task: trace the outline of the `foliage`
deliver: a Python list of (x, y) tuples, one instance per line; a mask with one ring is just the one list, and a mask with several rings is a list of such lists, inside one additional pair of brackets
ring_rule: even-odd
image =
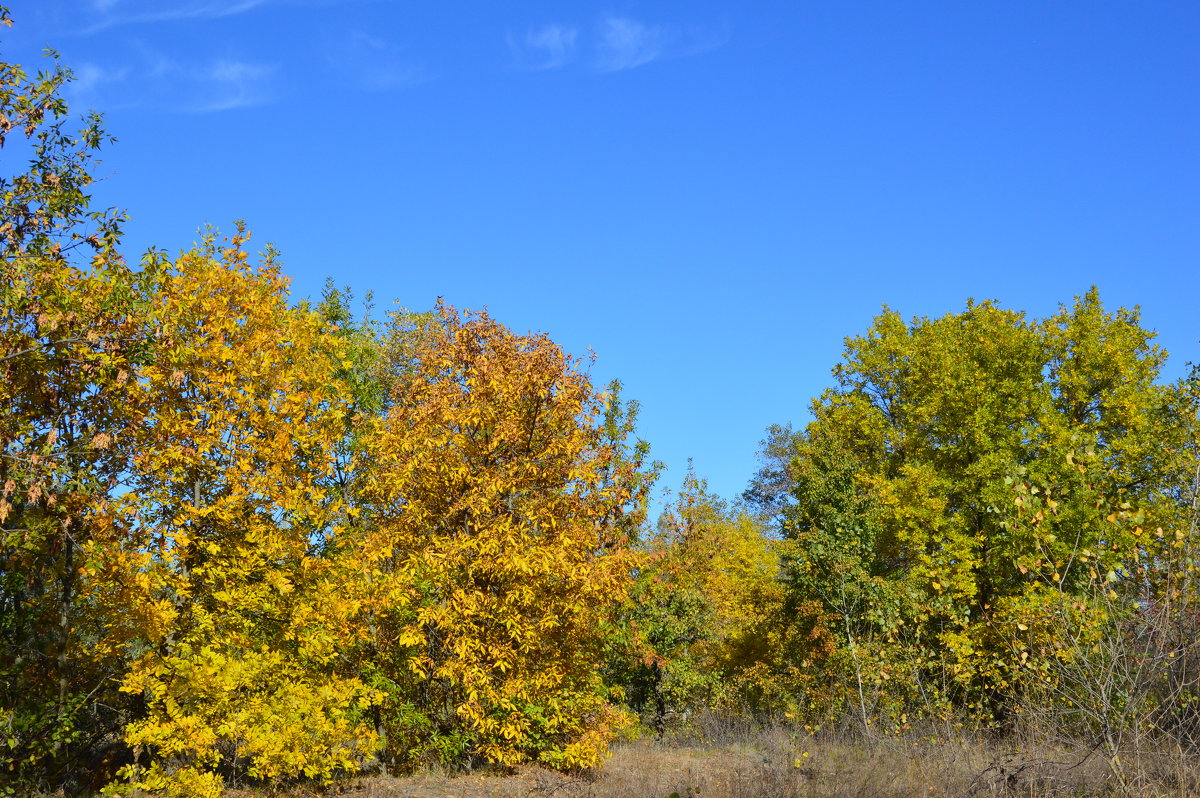
[[(847, 339), (845, 360), (834, 371), (838, 383), (813, 404), (814, 421), (793, 439), (795, 455), (788, 468), (794, 499), (784, 521), (792, 594), (820, 601), (833, 616), (861, 711), (897, 696), (897, 683), (914, 689), (904, 701), (934, 709), (945, 700), (995, 713), (1021, 692), (1020, 669), (988, 631), (995, 624), (1029, 624), (1043, 609), (1046, 582), (1069, 595), (1087, 583), (1089, 568), (1118, 569), (1135, 542), (1126, 534), (1114, 540), (1102, 506), (1141, 507), (1148, 517), (1163, 511), (1162, 490), (1181, 447), (1180, 392), (1154, 383), (1166, 354), (1152, 344), (1135, 311), (1105, 312), (1094, 290), (1046, 321), (1033, 322), (989, 303), (969, 304), (963, 313), (905, 323), (891, 310), (878, 317), (866, 335)], [(1036, 536), (1016, 518), (1035, 503), (1040, 526)]]
[(631, 593), (628, 620), (642, 650), (631, 671), (622, 675), (631, 706), (641, 712), (661, 735), (667, 719), (705, 706), (730, 711), (781, 709), (790, 702), (782, 696), (799, 685), (788, 682), (779, 653), (786, 649), (797, 657), (821, 658), (829, 638), (816, 619), (796, 640), (789, 633), (803, 626), (803, 619), (785, 623), (784, 591), (779, 579), (780, 559), (761, 522), (742, 508), (731, 508), (707, 490), (705, 482), (689, 472), (674, 503), (660, 516), (656, 533), (643, 544), (648, 556)]
[(794, 449), (796, 434), (791, 424), (773, 424), (766, 429), (766, 437), (759, 442), (758, 458), (761, 465), (752, 478), (742, 497), (747, 506), (754, 509), (761, 518), (775, 527), (782, 524), (785, 511), (794, 501), (792, 491), (793, 481), (790, 471), (795, 453)]
[[(91, 568), (112, 570), (132, 581), (144, 651), (135, 657), (121, 689), (141, 697), (147, 714), (127, 727), (126, 740), (159, 763), (147, 779), (163, 774), (180, 789), (223, 762), (229, 767), (244, 759), (249, 776), (267, 780), (303, 776), (328, 779), (337, 770), (352, 770), (374, 748), (374, 735), (359, 720), (372, 695), (358, 680), (333, 674), (333, 636), (320, 600), (327, 568), (316, 555), (339, 501), (323, 490), (344, 425), (347, 401), (332, 373), (339, 343), (314, 312), (288, 307), (284, 280), (270, 260), (257, 268), (248, 262), (241, 231), (225, 247), (208, 235), (200, 248), (165, 266), (156, 299), (156, 358), (137, 372), (135, 401), (141, 408), (141, 446), (132, 461), (129, 488), (115, 503), (114, 515), (134, 518), (122, 547), (88, 551)], [(137, 764), (127, 769), (133, 785), (141, 783)]]
[[(1134, 540), (1120, 572), (1089, 567), (1084, 589), (1050, 597), (1040, 624), (1009, 635), (1015, 656), (1039, 672), (1024, 710), (1027, 724), (1053, 737), (1081, 739), (1102, 755), (1123, 794), (1144, 794), (1153, 763), (1166, 750), (1177, 768), (1191, 767), (1200, 739), (1200, 625), (1194, 540), (1197, 516), (1196, 481), (1192, 482), (1185, 516), (1174, 530), (1144, 528), (1142, 512), (1111, 506), (1105, 518), (1108, 539)], [(1026, 513), (1023, 520), (1035, 536), (1045, 521), (1035, 513)], [(1053, 647), (1053, 656), (1034, 658), (1029, 653), (1032, 646)]]
[[(61, 94), (72, 73), (53, 61), (33, 78), (17, 65), (0, 62), (0, 145), (28, 162), (23, 173), (0, 177), (0, 720), (6, 744), (0, 748), (0, 789), (54, 788), (81, 770), (104, 768), (94, 763), (121, 722), (128, 705), (114, 690), (120, 665), (104, 657), (105, 648), (121, 633), (81, 600), (80, 549), (107, 532), (94, 510), (108, 499), (124, 471), (126, 452), (114, 443), (134, 421), (125, 397), (132, 368), (144, 360), (145, 281), (151, 277), (130, 271), (116, 252), (121, 216), (113, 211), (90, 212), (88, 194), (96, 153), (105, 139), (98, 115), (88, 116), (78, 134), (67, 131), (70, 118)], [(7, 11), (0, 8), (0, 23), (10, 24)]]
[(385, 726), (390, 754), (401, 767), (432, 759), (456, 765), (480, 760), (509, 766), (533, 758), (561, 768), (595, 765), (620, 715), (607, 703), (597, 664), (613, 607), (623, 593), (633, 561), (625, 529), (636, 525), (645, 499), (640, 449), (627, 450), (604, 419), (607, 397), (593, 391), (579, 363), (567, 357), (544, 336), (516, 336), (484, 314), (461, 315), (444, 306), (414, 343), (405, 371), (398, 375), (387, 416), (363, 449), (371, 473), (363, 491), (371, 522), (339, 543), (354, 565), (348, 570), (362, 574), (364, 653), (388, 699)]

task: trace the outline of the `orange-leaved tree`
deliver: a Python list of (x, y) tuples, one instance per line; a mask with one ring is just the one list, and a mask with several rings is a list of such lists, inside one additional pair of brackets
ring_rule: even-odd
[(401, 768), (432, 759), (459, 766), (481, 761), (509, 765), (532, 759), (564, 768), (591, 766), (602, 756), (621, 714), (608, 702), (599, 668), (613, 609), (625, 593), (634, 559), (626, 533), (638, 524), (648, 486), (644, 447), (625, 445), (630, 430), (605, 394), (595, 391), (582, 367), (543, 335), (516, 335), (483, 313), (462, 315), (444, 305), (418, 333), (405, 335), (388, 413), (363, 448), (363, 501), (371, 518), (354, 541), (341, 541), (361, 573), (363, 657), (374, 684), (388, 695), (382, 722), (394, 764)]

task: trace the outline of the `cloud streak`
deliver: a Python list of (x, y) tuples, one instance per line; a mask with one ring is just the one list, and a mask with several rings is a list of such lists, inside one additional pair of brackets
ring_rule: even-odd
[(597, 55), (595, 66), (601, 72), (611, 72), (632, 69), (658, 59), (672, 46), (677, 38), (676, 34), (661, 26), (647, 25), (629, 18), (609, 17), (601, 23), (596, 49)]
[(66, 89), (67, 94), (72, 102), (86, 106), (101, 105), (111, 108), (115, 104), (103, 101), (107, 94), (106, 87), (122, 84), (127, 78), (130, 72), (129, 68), (109, 68), (93, 63), (85, 62), (73, 69), (73, 79)]
[(214, 19), (241, 14), (266, 4), (273, 0), (205, 0), (169, 4), (160, 2), (131, 2), (120, 0), (92, 0), (92, 7), (103, 16), (100, 20), (85, 30), (84, 34), (92, 34), (117, 26), (137, 24), (147, 24), (199, 19)]
[(211, 64), (191, 71), (191, 75), (199, 90), (198, 95), (193, 102), (184, 106), (184, 110), (200, 113), (218, 112), (262, 104), (269, 99), (268, 82), (275, 70), (273, 66), (229, 59), (219, 59)]
[(578, 33), (577, 27), (555, 24), (550, 24), (527, 31), (524, 37), (518, 39), (510, 34), (508, 38), (509, 47), (517, 57), (521, 68), (533, 70), (545, 70), (562, 68), (575, 58)]
[(401, 48), (386, 39), (361, 31), (352, 31), (326, 45), (326, 60), (331, 70), (345, 83), (356, 89), (371, 91), (380, 91), (418, 84), (430, 79), (425, 70), (404, 57)]
[(116, 67), (84, 62), (75, 71), (75, 79), (67, 88), (73, 102), (88, 105), (100, 104), (109, 109), (140, 107), (187, 113), (211, 113), (265, 104), (273, 99), (276, 66), (232, 57), (221, 57), (196, 61), (181, 61), (169, 57), (143, 46), (135, 48), (135, 62)]
[(607, 16), (592, 26), (582, 29), (574, 25), (551, 24), (529, 29), (522, 37), (508, 33), (507, 42), (516, 61), (515, 68), (529, 70), (549, 70), (562, 68), (578, 61), (595, 71), (603, 73), (626, 71), (660, 60), (694, 56), (719, 47), (729, 39), (728, 33), (700, 28), (648, 23), (626, 16)]

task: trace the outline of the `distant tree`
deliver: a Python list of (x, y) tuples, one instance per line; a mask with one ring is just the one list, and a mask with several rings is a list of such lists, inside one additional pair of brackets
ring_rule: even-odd
[(661, 734), (669, 717), (702, 707), (731, 713), (785, 708), (787, 689), (796, 687), (781, 670), (784, 649), (799, 657), (822, 658), (829, 636), (816, 628), (820, 619), (812, 617), (807, 636), (788, 635), (805, 622), (794, 615), (786, 616), (778, 552), (762, 520), (741, 507), (731, 507), (708, 490), (705, 482), (689, 471), (677, 496), (659, 518), (656, 532), (642, 543), (647, 555), (631, 594), (627, 622), (633, 632), (637, 656), (623, 677), (629, 703)]
[(742, 495), (743, 501), (771, 525), (777, 527), (782, 523), (785, 511), (794, 501), (791, 490), (792, 482), (789, 471), (795, 452), (796, 435), (791, 424), (774, 424), (767, 428), (765, 437), (760, 443), (758, 458), (761, 464)]

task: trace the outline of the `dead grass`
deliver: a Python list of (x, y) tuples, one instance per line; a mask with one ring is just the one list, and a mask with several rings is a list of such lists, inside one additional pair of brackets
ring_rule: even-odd
[(582, 798), (623, 798), (627, 796), (702, 796), (706, 798), (906, 798), (944, 796), (1037, 796), (1097, 794), (1105, 775), (1086, 769), (1067, 772), (1068, 763), (1025, 757), (1015, 750), (1001, 755), (973, 745), (887, 741), (873, 743), (824, 741), (808, 737), (797, 739), (778, 731), (765, 734), (753, 744), (727, 744), (716, 747), (671, 749), (649, 744), (634, 745), (618, 750), (595, 782), (573, 794)]
[[(761, 730), (723, 730), (715, 740), (698, 740), (693, 731), (664, 741), (641, 740), (619, 745), (604, 765), (592, 773), (570, 776), (531, 766), (512, 774), (445, 775), (431, 772), (403, 778), (377, 777), (358, 779), (341, 784), (332, 792), (357, 798), (672, 798), (791, 798), (1007, 798), (1149, 796), (1200, 796), (1200, 763), (1181, 768), (1181, 759), (1142, 760), (1139, 782), (1117, 781), (1103, 758), (1082, 750), (1036, 744), (992, 743), (982, 740), (945, 740), (913, 734), (905, 739), (853, 740), (844, 735), (815, 736), (790, 732), (784, 727)], [(319, 793), (294, 791), (293, 798)], [(248, 798), (252, 793), (230, 793)]]

